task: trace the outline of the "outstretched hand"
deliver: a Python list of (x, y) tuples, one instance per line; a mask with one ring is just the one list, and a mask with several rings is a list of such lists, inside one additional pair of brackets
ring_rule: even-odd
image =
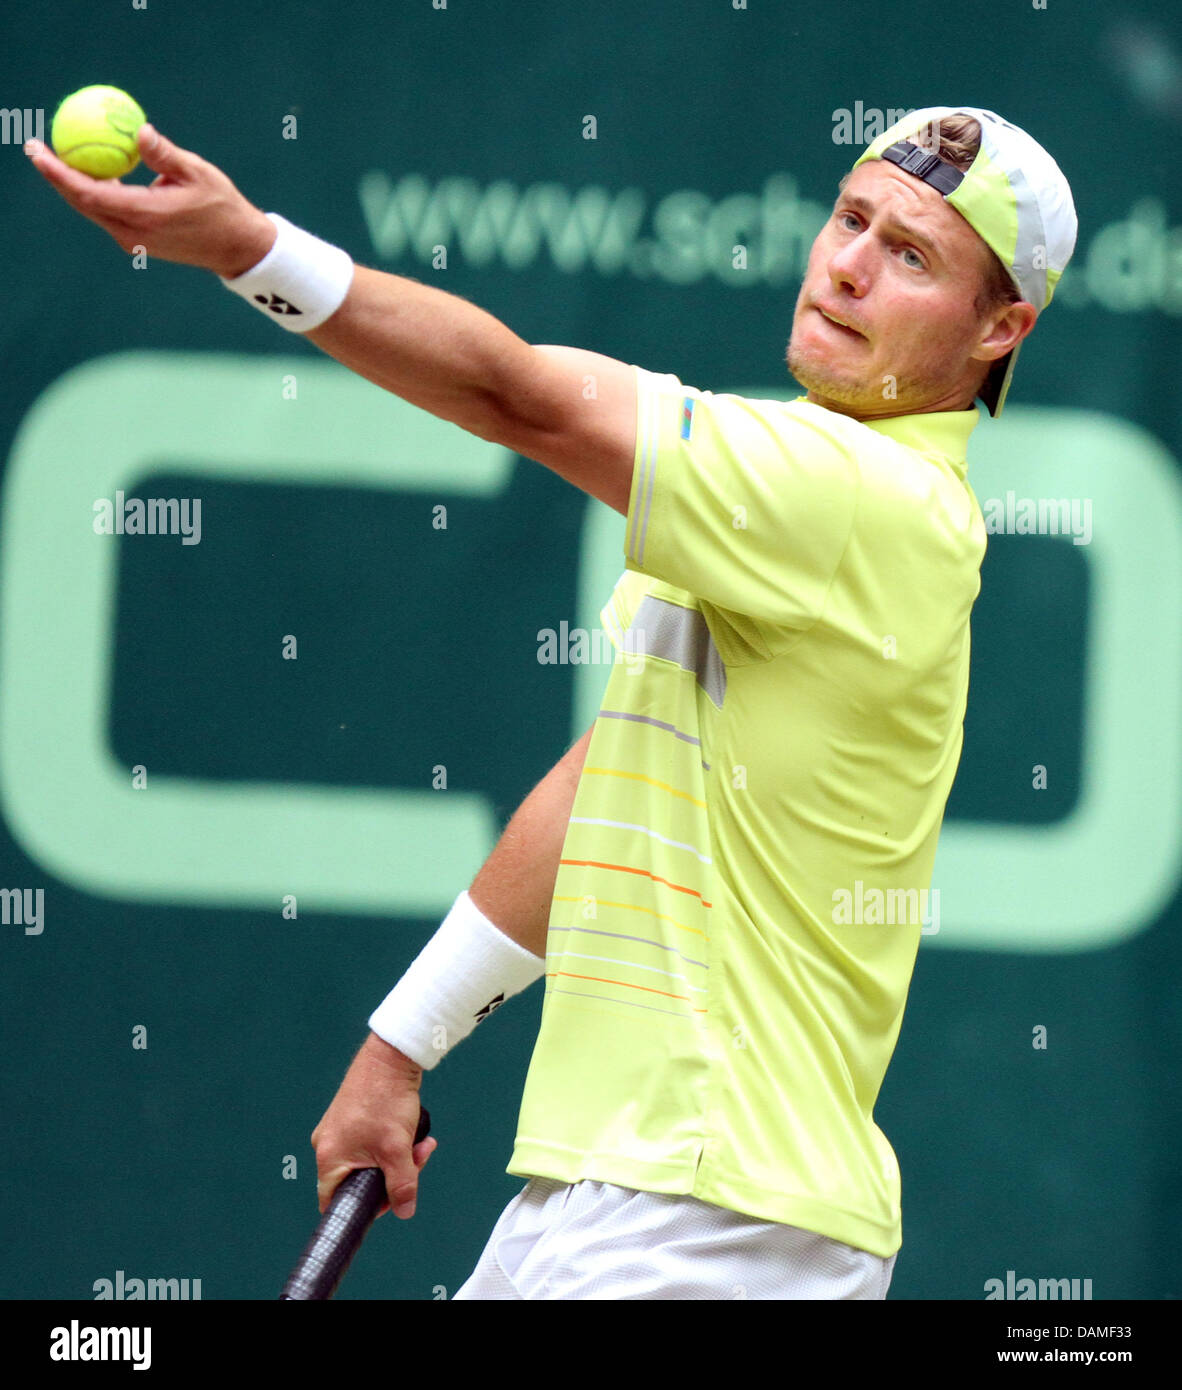
[(193, 152), (178, 147), (145, 122), (137, 131), (137, 143), (143, 163), (158, 175), (150, 185), (125, 184), (117, 179), (100, 180), (69, 167), (39, 140), (27, 140), (24, 149), (36, 168), (72, 208), (108, 232), (125, 252), (145, 251), (150, 257), (191, 265), (231, 278), (252, 267), (268, 253), (277, 231), (263, 211), (249, 202), (221, 170)]

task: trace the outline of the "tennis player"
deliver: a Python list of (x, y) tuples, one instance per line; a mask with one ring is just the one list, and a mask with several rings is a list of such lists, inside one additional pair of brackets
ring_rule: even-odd
[(91, 181), (34, 144), (30, 156), (67, 201), (131, 249), (207, 268), (257, 307), (379, 386), (548, 467), (627, 518), (623, 574), (601, 617), (618, 650), (595, 723), (527, 797), (481, 871), (369, 1022), (370, 1033), (314, 1135), (322, 1205), (352, 1167), (381, 1166), (394, 1213), (410, 1217), (434, 1138), (412, 1147), (421, 1078), (500, 1004), (544, 975), (545, 999), (508, 1172), (528, 1180), (498, 1220), (474, 1272), (455, 1296), (464, 1299), (883, 1299), (902, 1240), (898, 1164), (873, 1109), (900, 1030), (942, 818), (960, 756), (969, 669), (969, 621), (987, 536), (965, 463), (979, 399), (1000, 415), (1019, 351), (1073, 252), (1077, 226), (1070, 190), (1054, 160), (1026, 133), (985, 109), (933, 107), (910, 113), (860, 153), (814, 243), (795, 309), (786, 364), (806, 393), (786, 402), (718, 395), (588, 351), (527, 344), (479, 308), (430, 286), (355, 265), (347, 254), (249, 203), (217, 168), (142, 127), (141, 157), (161, 177), (149, 188)]

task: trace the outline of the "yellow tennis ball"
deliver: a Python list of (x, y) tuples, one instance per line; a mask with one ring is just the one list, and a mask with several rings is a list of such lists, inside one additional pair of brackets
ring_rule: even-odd
[(143, 110), (126, 92), (111, 86), (91, 84), (64, 98), (56, 110), (51, 127), (51, 142), (56, 153), (66, 164), (96, 178), (117, 178), (131, 171), (140, 162), (135, 132), (146, 119)]

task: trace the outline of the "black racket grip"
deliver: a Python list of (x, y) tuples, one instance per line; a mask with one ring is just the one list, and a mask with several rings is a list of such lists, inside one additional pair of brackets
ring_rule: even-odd
[[(279, 1295), (279, 1301), (322, 1301), (331, 1299), (386, 1196), (384, 1176), (380, 1168), (354, 1169), (339, 1184), (314, 1233)], [(429, 1112), (423, 1107), (413, 1143), (418, 1143), (428, 1135), (430, 1128)]]

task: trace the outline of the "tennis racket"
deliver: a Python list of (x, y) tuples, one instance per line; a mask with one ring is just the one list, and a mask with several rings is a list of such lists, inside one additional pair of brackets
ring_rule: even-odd
[[(379, 1167), (353, 1170), (339, 1184), (313, 1235), (288, 1278), (278, 1298), (282, 1301), (307, 1301), (331, 1299), (386, 1196), (384, 1175)], [(422, 1107), (414, 1141), (416, 1145), (430, 1133), (430, 1113)]]

